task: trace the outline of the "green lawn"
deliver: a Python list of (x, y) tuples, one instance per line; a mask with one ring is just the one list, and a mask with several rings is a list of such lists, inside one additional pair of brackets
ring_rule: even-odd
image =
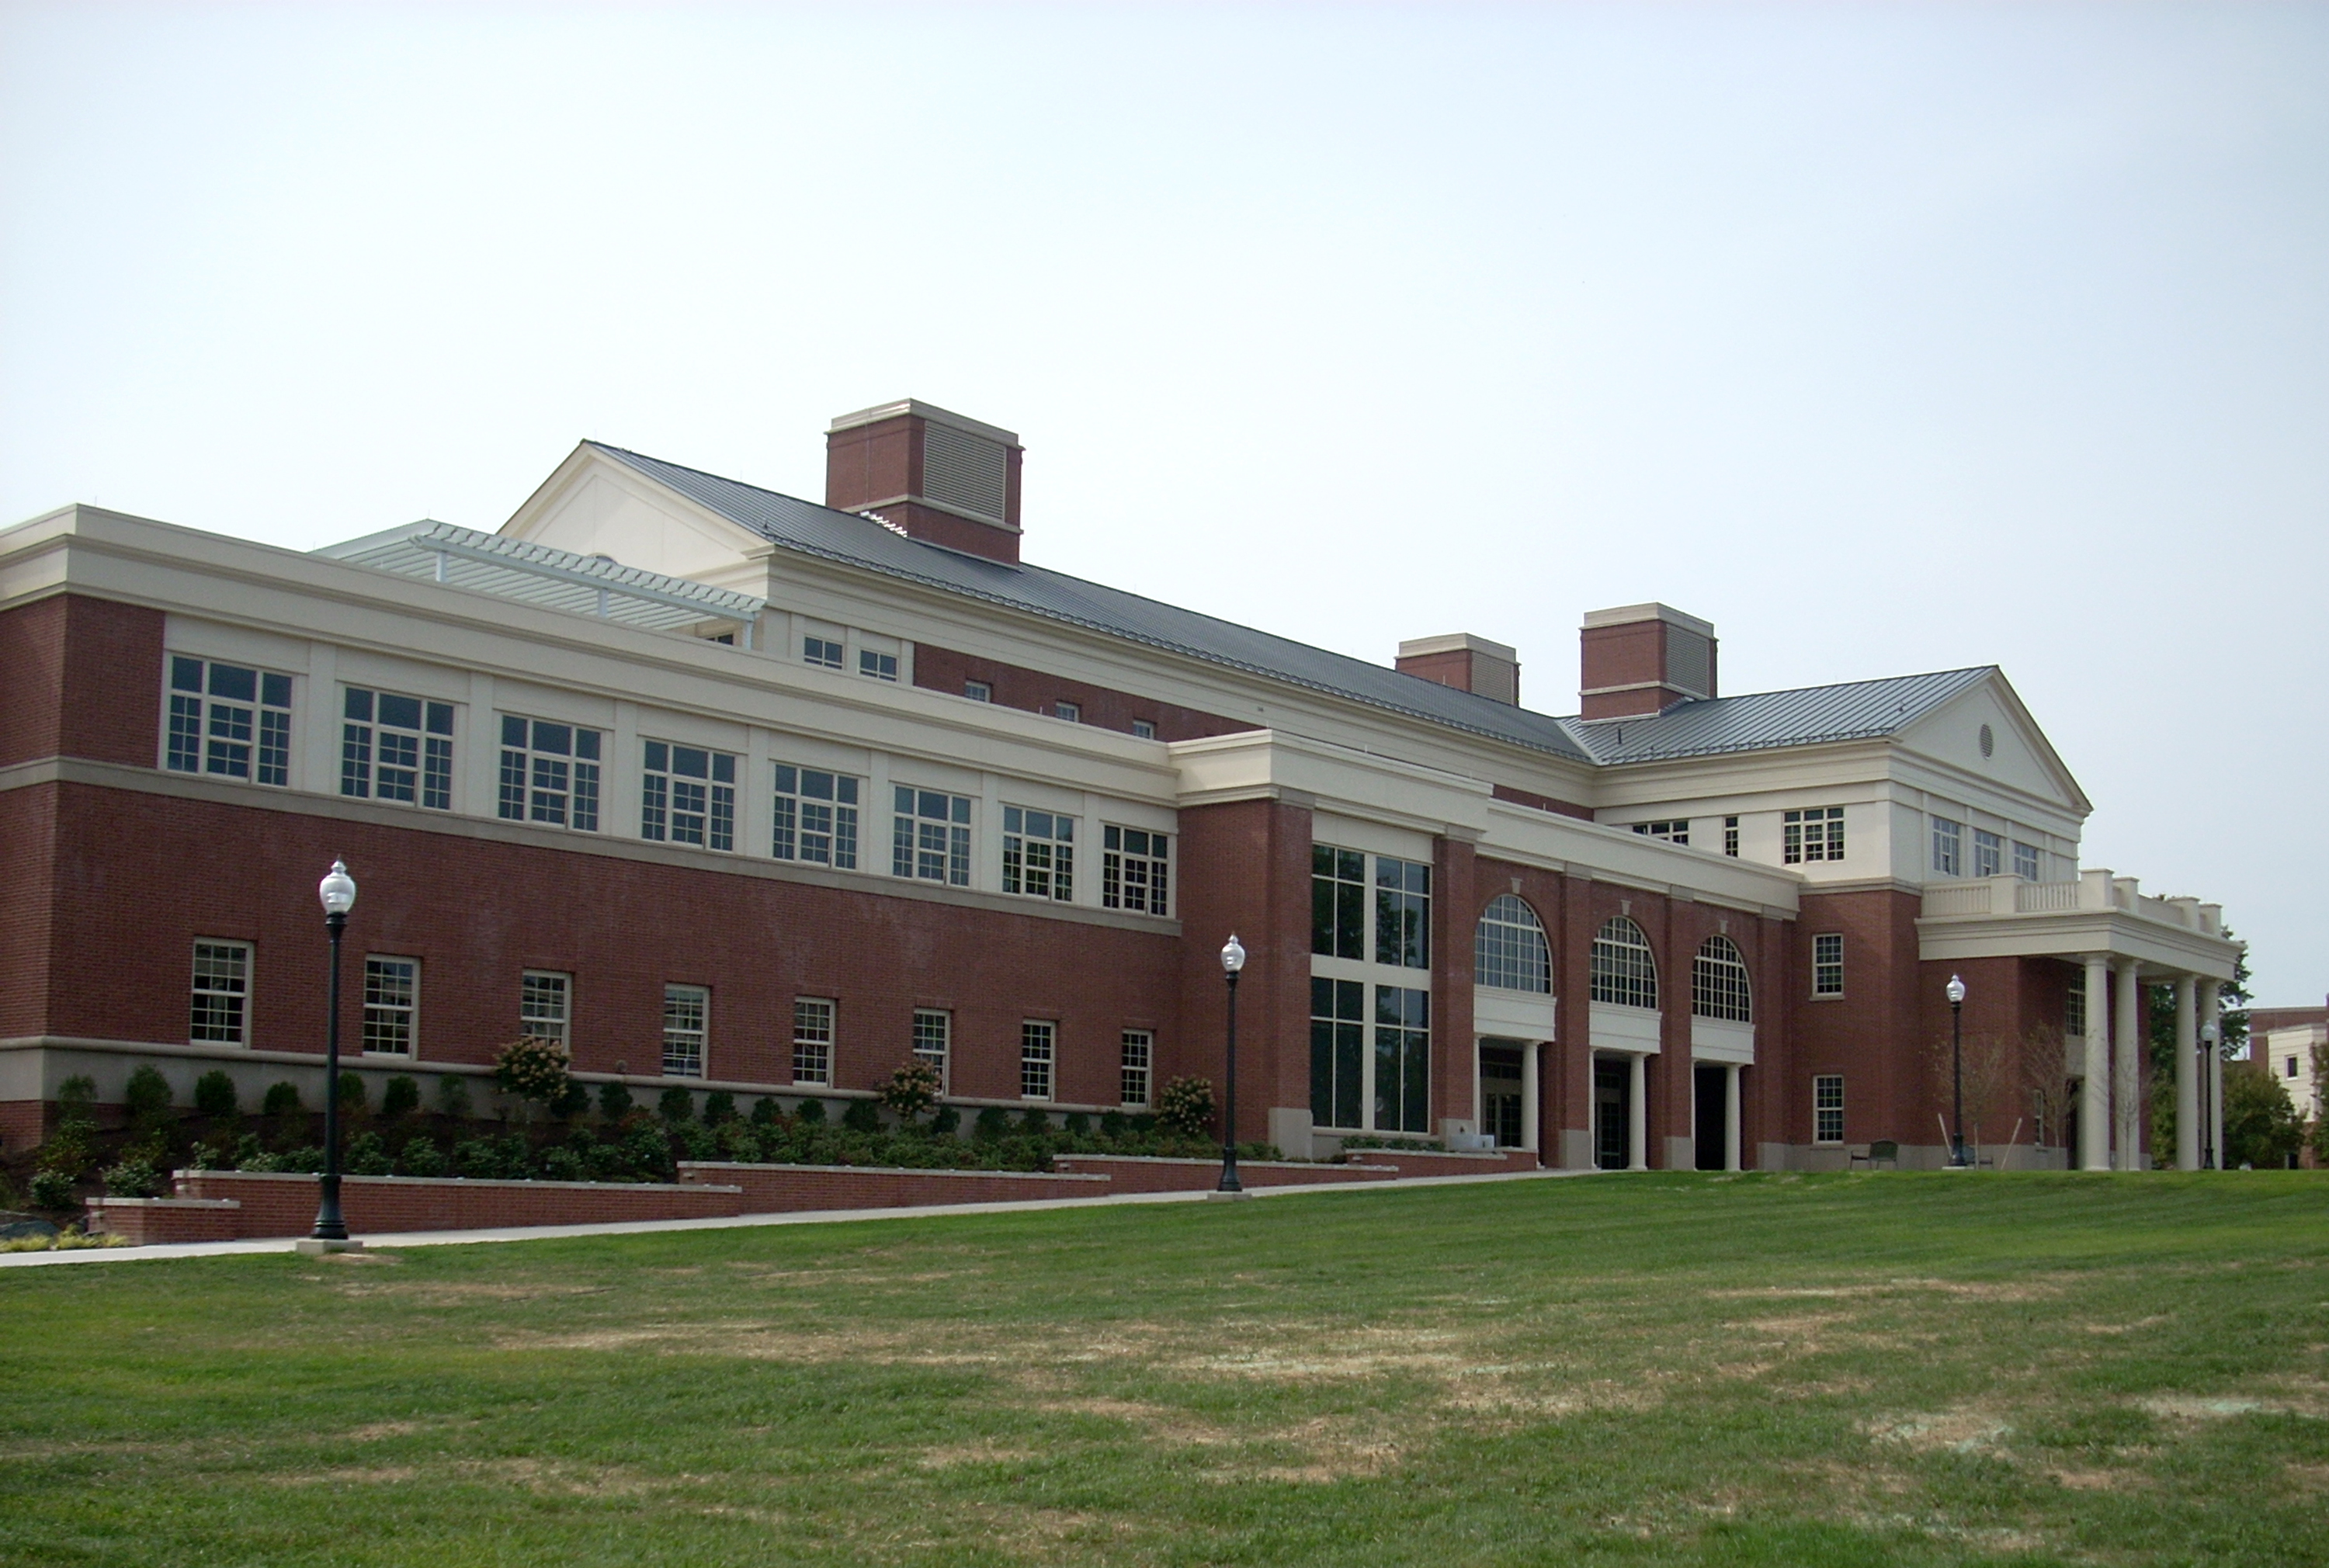
[(410, 1251), (331, 1262), (274, 1256), (0, 1270), (0, 1562), (9, 1564), (598, 1563), (2329, 1563), (2329, 1178), (2305, 1173), (2085, 1177), (1888, 1174), (1826, 1178), (1646, 1176)]

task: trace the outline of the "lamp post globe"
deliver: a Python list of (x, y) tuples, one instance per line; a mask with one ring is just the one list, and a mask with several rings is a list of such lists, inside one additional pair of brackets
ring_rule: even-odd
[(1236, 1057), (1237, 983), (1249, 955), (1238, 937), (1232, 933), (1220, 953), (1227, 990), (1227, 1018), (1225, 1063), (1225, 1087), (1222, 1117), (1222, 1168), (1216, 1191), (1225, 1194), (1243, 1194), (1236, 1161)]
[(1959, 976), (1952, 974), (1945, 991), (1952, 1011), (1953, 1112), (1951, 1168), (1966, 1168), (1967, 1160), (1963, 1132), (1962, 1038), (1961, 1009), (1968, 990)]
[(341, 1003), (341, 953), (343, 934), (358, 890), (344, 862), (336, 859), (317, 887), (317, 896), (324, 910), (330, 951), (327, 993), (325, 1113), (325, 1165), (320, 1180), (319, 1207), (311, 1239), (320, 1242), (345, 1243), (348, 1238), (341, 1207), (339, 1113), (339, 1035)]

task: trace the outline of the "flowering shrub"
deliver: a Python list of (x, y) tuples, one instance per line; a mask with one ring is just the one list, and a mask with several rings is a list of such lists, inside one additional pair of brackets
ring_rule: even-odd
[(929, 1063), (916, 1057), (899, 1067), (879, 1091), (879, 1101), (906, 1122), (914, 1123), (936, 1107), (942, 1086), (938, 1070)]
[(1209, 1080), (1199, 1076), (1181, 1076), (1165, 1083), (1156, 1102), (1156, 1121), (1164, 1130), (1189, 1137), (1202, 1137), (1212, 1129), (1214, 1121), (1215, 1106), (1212, 1087)]
[(544, 1038), (527, 1036), (505, 1045), (496, 1056), (494, 1076), (496, 1086), (504, 1092), (549, 1107), (567, 1098), (571, 1084), (569, 1056), (563, 1044)]

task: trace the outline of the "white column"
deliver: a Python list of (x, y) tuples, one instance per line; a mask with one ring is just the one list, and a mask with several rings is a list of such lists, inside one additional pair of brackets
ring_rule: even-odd
[(1627, 1151), (1629, 1170), (1646, 1170), (1646, 1090), (1645, 1056), (1639, 1052), (1628, 1055), (1629, 1073)]
[(2195, 1016), (2195, 977), (2184, 974), (2175, 981), (2175, 1168), (2182, 1171), (2198, 1169), (2201, 1138), (2197, 1065), (2198, 1022)]
[(1542, 1153), (1539, 1124), (1540, 1061), (1543, 1045), (1532, 1042), (1522, 1051), (1523, 1075), (1523, 1142), (1524, 1148)]
[(2085, 1054), (2080, 1101), (2080, 1169), (2105, 1170), (2110, 1169), (2110, 1088), (2108, 1054), (2109, 962), (2107, 957), (2089, 955), (2085, 962)]
[(2117, 965), (2114, 1024), (2114, 1069), (2115, 1155), (2113, 1169), (2131, 1172), (2144, 1168), (2140, 1146), (2141, 1096), (2140, 1090), (2141, 1048), (2138, 1037), (2138, 966), (2131, 960)]
[(1742, 1169), (1741, 1068), (1734, 1064), (1725, 1066), (1724, 1148), (1723, 1169), (1727, 1171), (1737, 1171)]
[[(2222, 1064), (2220, 1039), (2218, 1047), (2208, 1053), (2204, 1092), (2208, 1098), (2206, 1146), (2211, 1150), (2210, 1164), (2212, 1169), (2223, 1169), (2223, 1141)], [(2221, 1026), (2219, 981), (2208, 981), (2202, 983), (2201, 993), (2202, 1034), (2210, 1022)]]

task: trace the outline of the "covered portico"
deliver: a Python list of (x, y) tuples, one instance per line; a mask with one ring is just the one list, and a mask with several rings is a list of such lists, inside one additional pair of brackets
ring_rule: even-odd
[(2202, 1070), (2201, 1040), (2213, 1036), (2221, 985), (2233, 979), (2241, 944), (2224, 935), (2221, 906), (2187, 897), (2160, 898), (2142, 896), (2137, 880), (2098, 869), (2083, 871), (2077, 881), (2044, 883), (2004, 876), (1928, 887), (1917, 924), (1921, 960), (1939, 966), (1994, 958), (2051, 957), (2079, 966), (2082, 1030), (2065, 1039), (2065, 1075), (2080, 1078), (2077, 1166), (2087, 1170), (2142, 1169), (2142, 1066), (2145, 1047), (2138, 1025), (2142, 987), (2172, 983), (2176, 1001), (2176, 1169), (2221, 1168), (2221, 1055), (2209, 1051)]

